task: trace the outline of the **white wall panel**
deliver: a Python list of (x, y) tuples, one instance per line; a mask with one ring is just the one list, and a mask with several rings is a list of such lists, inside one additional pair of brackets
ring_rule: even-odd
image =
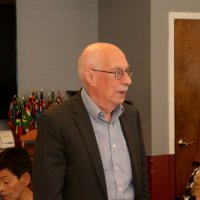
[(17, 53), (18, 87), (19, 96), (23, 93), (29, 95), (32, 90), (44, 88), (44, 93), (49, 92), (52, 88), (56, 90), (60, 89), (63, 93), (67, 90), (76, 90), (80, 89), (80, 83), (77, 72), (77, 60), (83, 48), (89, 43), (98, 41), (98, 1), (96, 0), (46, 0), (17, 0)]

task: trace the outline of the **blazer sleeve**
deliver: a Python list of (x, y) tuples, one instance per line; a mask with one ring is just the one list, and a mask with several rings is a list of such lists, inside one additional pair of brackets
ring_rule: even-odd
[(48, 115), (44, 113), (41, 117), (38, 128), (38, 134), (36, 142), (36, 150), (34, 159), (33, 164), (33, 188), (34, 200), (46, 200), (44, 199), (53, 200), (63, 200), (63, 193), (62, 193), (64, 182), (66, 166), (63, 141), (57, 126), (56, 127), (55, 121)]
[(124, 112), (120, 118), (122, 127), (127, 144), (128, 147), (131, 160), (132, 168), (133, 181), (134, 185), (135, 199), (138, 200), (149, 200), (149, 190), (148, 181), (147, 166), (147, 162), (144, 144), (142, 130), (140, 116), (138, 111), (132, 104), (131, 106), (126, 104), (124, 104)]
[(141, 161), (140, 166), (141, 166), (140, 170), (141, 178), (141, 183), (140, 198), (138, 199), (145, 200), (149, 200), (149, 185), (147, 167), (147, 161), (145, 149), (144, 143), (142, 130), (140, 116), (138, 111), (137, 110), (137, 115), (138, 129), (140, 141), (140, 145)]

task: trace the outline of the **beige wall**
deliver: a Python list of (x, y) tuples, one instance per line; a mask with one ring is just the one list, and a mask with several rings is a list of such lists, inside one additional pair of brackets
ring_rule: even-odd
[(171, 0), (167, 1), (153, 0), (151, 2), (151, 111), (152, 115), (151, 119), (152, 123), (152, 155), (164, 154), (171, 153), (169, 146), (175, 142), (170, 140), (169, 125), (169, 105), (168, 98), (169, 100), (168, 91), (168, 81), (172, 77), (168, 77), (169, 67), (168, 58), (169, 42), (169, 12), (200, 12), (200, 1), (196, 0), (190, 0), (192, 1), (184, 0)]
[(170, 146), (173, 142), (169, 132), (169, 116), (168, 75), (169, 70), (168, 57), (169, 22), (168, 19), (169, 12), (200, 12), (200, 1), (196, 0), (172, 0), (168, 1), (152, 0), (151, 1), (147, 0), (128, 0), (124, 1), (120, 0), (112, 0), (108, 1), (104, 0), (99, 0), (99, 41), (107, 41), (119, 44), (126, 53), (131, 66), (134, 66), (134, 71), (133, 84), (129, 91), (128, 99), (129, 97), (139, 109), (141, 114), (146, 150), (148, 155), (162, 155), (174, 153), (170, 148)]
[[(168, 72), (169, 68), (168, 59), (168, 33), (169, 29), (168, 16), (169, 12), (200, 12), (200, 0), (170, 0), (166, 1), (154, 0), (108, 0), (83, 0), (78, 0), (70, 1), (60, 0), (56, 1), (52, 0), (34, 0), (30, 1), (22, 0), (17, 0), (18, 4), (18, 15), (26, 21), (22, 22), (17, 21), (21, 30), (18, 30), (19, 42), (21, 46), (18, 54), (19, 68), (18, 74), (20, 91), (23, 91), (23, 87), (27, 90), (31, 90), (40, 87), (48, 86), (49, 88), (56, 87), (66, 89), (75, 89), (79, 88), (79, 83), (75, 73), (75, 62), (79, 53), (83, 47), (88, 43), (98, 40), (98, 34), (100, 41), (112, 42), (120, 46), (125, 52), (130, 64), (134, 69), (133, 83), (129, 90), (128, 97), (140, 110), (143, 128), (146, 150), (148, 155), (158, 155), (171, 154), (169, 144), (174, 141), (169, 141), (169, 118), (168, 85)], [(59, 45), (54, 48), (54, 45), (45, 43), (47, 39), (55, 41), (51, 31), (56, 30), (58, 25), (58, 30), (63, 30), (65, 34), (61, 33), (55, 37), (61, 36), (63, 43), (67, 44), (66, 48), (69, 52), (64, 50), (63, 46), (59, 50)], [(63, 14), (66, 18), (66, 23), (63, 29), (60, 23), (55, 24), (54, 18), (49, 17), (49, 22), (45, 16), (46, 12), (52, 12), (56, 3), (57, 12)], [(37, 42), (37, 37), (33, 37), (32, 28), (37, 29), (36, 23), (39, 23), (41, 30), (35, 33), (41, 41), (44, 39), (43, 43), (32, 43), (34, 38)], [(0, 121), (0, 129), (7, 127), (6, 122)], [(38, 83), (37, 74), (41, 73), (43, 78)], [(38, 48), (42, 55), (34, 54)], [(42, 21), (34, 21), (40, 17), (44, 17)], [(49, 62), (55, 54), (54, 62)], [(71, 17), (64, 13), (65, 9)], [(43, 45), (47, 48), (42, 50)], [(70, 32), (73, 28), (74, 34)], [(24, 34), (22, 38), (19, 33)], [(41, 25), (46, 20), (46, 24)], [(26, 49), (22, 49), (23, 45)], [(56, 62), (56, 65), (51, 64)], [(53, 27), (53, 30), (49, 28)]]
[[(50, 89), (60, 90), (64, 95), (66, 90), (79, 90), (81, 86), (76, 69), (78, 56), (86, 45), (92, 42), (96, 42), (98, 39), (98, 0), (75, 0), (71, 1), (61, 0), (16, 0), (17, 14), (17, 69), (18, 87), (19, 97), (23, 94), (29, 96), (33, 90), (38, 90), (43, 89), (45, 95), (52, 90)], [(6, 120), (0, 120), (0, 130), (8, 129), (7, 122)]]
[(98, 0), (75, 0), (71, 1), (61, 0), (17, 0), (17, 44), (18, 64), (18, 89), (19, 95), (24, 94), (29, 95), (32, 90), (38, 90), (43, 89), (45, 95), (52, 90), (50, 89), (60, 90), (63, 94), (67, 90), (79, 90), (81, 86), (77, 72), (77, 60), (83, 48), (89, 43), (98, 41)]
[(134, 72), (133, 77), (133, 82), (128, 92), (127, 98), (130, 100), (139, 108), (141, 116), (143, 128), (145, 143), (146, 148), (147, 152), (151, 152), (151, 94), (150, 57), (151, 54), (150, 49), (150, 5), (149, 0), (138, 1), (128, 0), (124, 1), (118, 0), (99, 0), (99, 40), (114, 43), (120, 46), (125, 52), (130, 65), (133, 69)]

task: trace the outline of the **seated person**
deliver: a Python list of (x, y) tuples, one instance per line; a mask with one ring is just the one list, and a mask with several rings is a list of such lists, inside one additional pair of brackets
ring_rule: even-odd
[(196, 200), (200, 200), (200, 171), (195, 175), (194, 180), (194, 182), (192, 188), (192, 195), (196, 197)]
[(30, 190), (31, 183), (32, 163), (30, 158), (26, 150), (22, 148), (12, 147), (13, 148), (8, 148), (1, 152), (0, 155), (0, 195), (3, 200), (33, 200), (33, 194), (31, 188)]
[(196, 175), (200, 173), (200, 167), (196, 167), (192, 173), (186, 186), (185, 191), (183, 197), (184, 200), (196, 200), (196, 198), (193, 193), (192, 191), (193, 191), (194, 180), (195, 180)]

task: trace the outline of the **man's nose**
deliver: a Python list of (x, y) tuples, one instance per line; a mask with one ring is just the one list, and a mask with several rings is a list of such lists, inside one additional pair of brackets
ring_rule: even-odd
[(1, 192), (4, 191), (5, 188), (3, 183), (0, 183), (0, 194), (1, 196)]
[(123, 82), (126, 83), (128, 85), (130, 85), (132, 83), (132, 79), (131, 78), (128, 74), (127, 72), (124, 73)]

